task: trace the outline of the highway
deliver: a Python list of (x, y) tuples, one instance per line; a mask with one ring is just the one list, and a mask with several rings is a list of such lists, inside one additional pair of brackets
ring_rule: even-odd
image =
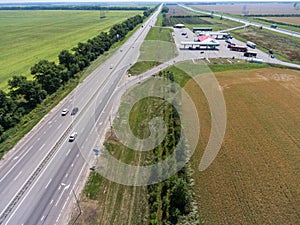
[[(117, 51), (104, 63), (94, 71), (69, 95), (43, 118), (40, 123), (19, 142), (0, 162), (0, 224), (52, 224), (66, 224), (68, 220), (67, 213), (74, 204), (75, 194), (78, 195), (83, 182), (95, 157), (92, 151), (98, 141), (104, 137), (112, 109), (117, 107), (114, 103), (116, 98), (120, 98), (121, 92), (115, 95), (116, 91), (124, 88), (126, 80), (126, 70), (137, 61), (139, 54), (139, 49), (150, 28), (155, 24), (156, 18), (161, 8), (160, 8), (130, 37), (122, 47), (122, 51)], [(67, 108), (71, 111), (74, 106), (79, 108), (78, 114), (71, 116), (70, 112), (65, 116), (60, 115), (63, 108)], [(78, 132), (78, 136), (74, 142), (68, 142), (69, 135), (74, 131)], [(139, 81), (134, 79), (126, 85), (133, 85)]]
[[(214, 16), (223, 17), (224, 19), (228, 19), (234, 21), (242, 23), (246, 26), (253, 25), (251, 26), (261, 27), (264, 29), (270, 30), (276, 32), (300, 38), (300, 33), (298, 32), (293, 31), (280, 28), (272, 28), (266, 25), (255, 22), (251, 22), (246, 20), (223, 15), (216, 13), (214, 13)], [(196, 10), (187, 6), (180, 4), (178, 5), (190, 11), (198, 12), (209, 15), (212, 13), (206, 11), (200, 10)]]

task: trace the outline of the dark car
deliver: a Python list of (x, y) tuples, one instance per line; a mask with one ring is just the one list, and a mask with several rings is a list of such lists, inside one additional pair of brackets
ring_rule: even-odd
[(75, 115), (78, 111), (79, 110), (78, 107), (74, 107), (71, 113), (71, 115)]

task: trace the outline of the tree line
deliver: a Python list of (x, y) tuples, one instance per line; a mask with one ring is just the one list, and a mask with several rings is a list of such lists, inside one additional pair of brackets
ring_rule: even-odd
[(144, 16), (136, 15), (119, 24), (115, 24), (108, 32), (101, 32), (100, 34), (84, 43), (80, 42), (71, 51), (67, 50), (62, 50), (58, 56), (59, 62), (57, 63), (46, 60), (42, 60), (31, 67), (31, 75), (33, 75), (33, 79), (29, 80), (24, 76), (13, 76), (8, 82), (9, 93), (6, 93), (0, 89), (0, 143), (7, 139), (4, 132), (19, 123), (22, 117), (30, 112), (48, 96), (54, 93), (67, 82), (75, 78), (77, 73), (81, 71), (99, 56), (110, 49), (113, 44), (123, 39), (129, 31), (133, 30), (138, 24), (142, 23), (145, 18), (153, 12), (157, 8), (151, 8), (144, 11)]
[[(198, 211), (196, 206), (192, 203), (195, 201), (191, 190), (193, 181), (191, 177), (191, 170), (189, 164), (186, 164), (183, 168), (166, 180), (162, 182), (147, 186), (149, 210), (149, 224), (153, 225), (162, 224), (200, 224)], [(167, 127), (167, 134), (163, 141), (153, 150), (153, 154), (151, 164), (156, 164), (169, 157), (171, 158), (167, 166), (170, 168), (160, 168), (160, 171), (153, 170), (153, 171), (149, 178), (150, 181), (154, 180), (158, 177), (163, 177), (164, 174), (177, 168), (188, 160), (188, 149), (186, 141), (179, 142), (181, 135), (180, 117), (174, 106), (169, 106), (162, 109), (164, 116), (164, 120)], [(159, 76), (167, 78), (173, 83), (175, 80), (175, 76), (173, 72), (167, 71), (159, 72)], [(174, 91), (171, 86), (169, 91)]]

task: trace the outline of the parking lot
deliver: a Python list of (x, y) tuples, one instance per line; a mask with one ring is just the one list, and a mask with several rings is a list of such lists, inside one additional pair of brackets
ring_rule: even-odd
[[(193, 42), (197, 36), (190, 29), (186, 28), (174, 28), (174, 32), (172, 33), (177, 49), (182, 56), (186, 59), (193, 58), (230, 58), (234, 58), (246, 60), (252, 57), (245, 57), (243, 52), (232, 51), (227, 47), (229, 43), (226, 43), (224, 39), (217, 39), (221, 46), (217, 46), (216, 49), (211, 49), (191, 50), (188, 48), (183, 48), (182, 42)], [(248, 51), (252, 51), (257, 52), (256, 59), (261, 59), (265, 62), (274, 63), (279, 63), (280, 61), (276, 59), (271, 58), (270, 55), (258, 49), (253, 49), (247, 46)], [(246, 46), (246, 43), (242, 42), (238, 40), (233, 37), (230, 41), (238, 46)]]

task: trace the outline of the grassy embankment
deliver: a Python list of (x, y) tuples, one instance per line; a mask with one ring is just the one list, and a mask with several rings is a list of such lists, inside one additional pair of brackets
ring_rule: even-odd
[(76, 46), (78, 42), (84, 42), (102, 32), (108, 31), (112, 25), (119, 23), (130, 17), (134, 14), (140, 14), (142, 11), (109, 11), (105, 13), (106, 18), (102, 19), (99, 18), (99, 11), (40, 11), (36, 10), (32, 11), (24, 10), (26, 11), (0, 11), (0, 47), (1, 51), (0, 60), (0, 89), (7, 90), (7, 80), (14, 75), (24, 75), (31, 78), (30, 67), (42, 59), (46, 59), (50, 61), (58, 61), (57, 56), (62, 49), (70, 49)]
[(151, 28), (142, 45), (140, 51), (140, 55), (137, 63), (136, 63), (129, 69), (128, 73), (132, 75), (138, 75), (164, 62), (176, 57), (177, 53), (176, 47), (173, 40), (172, 35), (172, 29), (168, 28), (153, 27)]
[[(43, 101), (43, 103), (39, 105), (31, 112), (28, 115), (24, 116), (19, 124), (5, 133), (8, 137), (5, 141), (0, 144), (0, 158), (9, 150), (25, 135), (54, 107), (75, 88), (79, 82), (80, 82), (86, 77), (95, 69), (99, 66), (115, 52), (117, 48), (123, 44), (139, 27), (138, 25), (135, 29), (128, 33), (127, 37), (123, 40), (113, 45), (109, 51), (100, 56), (94, 61), (91, 64), (91, 65), (77, 75), (76, 79), (70, 81), (64, 86), (59, 89), (56, 93), (52, 95), (47, 97), (47, 99)], [(76, 47), (76, 44), (73, 46), (71, 47)], [(80, 11), (77, 12), (80, 14)], [(94, 36), (88, 37), (90, 38)], [(58, 52), (61, 50), (57, 50)], [(125, 20), (126, 18), (122, 19)]]

